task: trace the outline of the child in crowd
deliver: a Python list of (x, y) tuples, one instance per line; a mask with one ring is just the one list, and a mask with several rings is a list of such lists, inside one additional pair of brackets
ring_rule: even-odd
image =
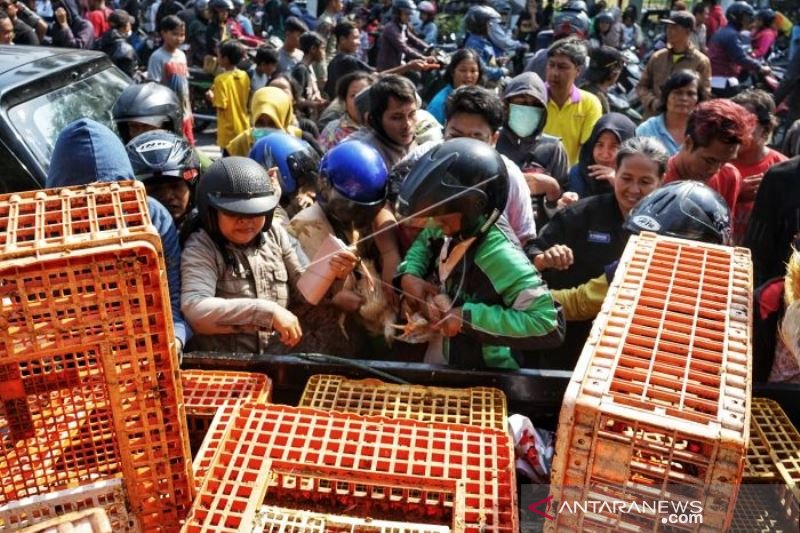
[(309, 32), (302, 35), (300, 39), (300, 48), (303, 53), (303, 58), (292, 70), (291, 74), (300, 86), (302, 95), (298, 106), (308, 117), (316, 117), (319, 110), (327, 106), (328, 102), (322, 95), (315, 70), (315, 65), (325, 62), (325, 43), (322, 37), (314, 32)]
[(185, 23), (175, 15), (169, 15), (162, 20), (160, 25), (163, 42), (162, 46), (151, 55), (148, 64), (148, 76), (151, 80), (162, 84), (172, 89), (179, 98), (183, 112), (183, 130), (184, 136), (193, 147), (195, 143), (192, 122), (192, 116), (188, 82), (188, 65), (185, 53), (179, 48), (185, 40)]
[(252, 93), (267, 85), (278, 67), (278, 54), (276, 50), (263, 46), (257, 50), (253, 66), (250, 73), (251, 81), (250, 87)]
[[(290, 299), (300, 298), (294, 288), (304, 268), (292, 242), (282, 225), (271, 223), (280, 198), (265, 169), (253, 160), (240, 157), (218, 159), (200, 179), (197, 190), (197, 201), (201, 230), (190, 235), (183, 253), (181, 304), (186, 317), (197, 333), (189, 347), (195, 350), (255, 353), (273, 352), (280, 349), (277, 341), (291, 348), (301, 341), (303, 333), (297, 317), (287, 309)], [(341, 251), (330, 258), (332, 270), (342, 277), (350, 273), (356, 264), (356, 256), (348, 251)]]
[(250, 93), (250, 79), (246, 73), (237, 67), (244, 57), (244, 51), (242, 46), (237, 40), (229, 40), (221, 44), (219, 51), (218, 66), (224, 71), (215, 77), (213, 85), (206, 95), (217, 111), (217, 145), (224, 148), (234, 138), (249, 127), (246, 108)]

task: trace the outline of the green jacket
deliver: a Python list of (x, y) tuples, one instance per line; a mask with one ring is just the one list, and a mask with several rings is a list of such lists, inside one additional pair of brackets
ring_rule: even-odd
[[(490, 230), (473, 244), (447, 279), (444, 289), (455, 307), (462, 307), (463, 328), (459, 334), (445, 341), (445, 356), (450, 364), (470, 367), (519, 368), (519, 363), (512, 351), (557, 347), (563, 340), (564, 320), (547, 287), (520, 247), (494, 225)], [(411, 246), (398, 269), (398, 275), (408, 274), (438, 282), (438, 258), (445, 239), (440, 229), (424, 229)]]

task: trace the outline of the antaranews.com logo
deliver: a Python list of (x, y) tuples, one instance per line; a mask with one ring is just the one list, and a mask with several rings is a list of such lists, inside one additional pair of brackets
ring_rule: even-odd
[(662, 524), (688, 525), (703, 524), (703, 509), (702, 502), (696, 500), (684, 501), (659, 500), (647, 501), (591, 500), (580, 502), (562, 502), (557, 505), (553, 503), (553, 496), (550, 495), (527, 506), (527, 510), (547, 520), (556, 520), (557, 515), (562, 513), (577, 514), (611, 515), (632, 514), (658, 516)]

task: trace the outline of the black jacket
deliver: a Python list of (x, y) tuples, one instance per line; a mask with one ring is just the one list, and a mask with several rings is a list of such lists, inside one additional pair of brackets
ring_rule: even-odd
[[(574, 264), (565, 271), (547, 270), (542, 273), (550, 288), (557, 289), (575, 287), (603, 274), (606, 266), (619, 261), (630, 234), (621, 227), (624, 221), (613, 192), (583, 199), (557, 213), (540, 232), (539, 236), (526, 247), (526, 253), (531, 257), (556, 244), (565, 244), (573, 250)], [(573, 370), (591, 330), (592, 320), (568, 322), (564, 344), (556, 350), (543, 350), (525, 355), (526, 366), (538, 368), (553, 368)]]
[(750, 221), (743, 244), (751, 250), (754, 269), (754, 286), (760, 286), (768, 280), (785, 274), (785, 264), (789, 259), (792, 244), (796, 239), (800, 240), (800, 156), (771, 167), (764, 176), (756, 197)]
[(604, 268), (620, 258), (630, 234), (623, 229), (623, 218), (613, 192), (583, 199), (555, 214), (548, 224), (541, 229), (538, 236), (526, 249), (526, 253), (531, 257), (543, 252), (555, 244), (568, 245), (573, 250), (574, 264), (565, 271), (547, 270), (542, 274), (552, 289), (560, 289), (578, 286), (604, 273)]
[(138, 57), (132, 45), (115, 29), (111, 29), (102, 35), (98, 41), (95, 41), (95, 48), (107, 54), (113, 63), (130, 77), (133, 77), (137, 70), (139, 64)]

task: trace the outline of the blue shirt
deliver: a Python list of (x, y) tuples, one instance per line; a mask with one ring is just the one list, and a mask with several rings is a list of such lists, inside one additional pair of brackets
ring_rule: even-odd
[(670, 157), (677, 153), (681, 146), (676, 142), (667, 129), (663, 113), (646, 120), (636, 128), (636, 135), (639, 136), (653, 137), (662, 142), (667, 150)]
[(445, 124), (445, 102), (454, 89), (452, 85), (448, 84), (437, 93), (430, 102), (427, 107), (427, 111), (436, 118), (439, 123), (443, 125)]

